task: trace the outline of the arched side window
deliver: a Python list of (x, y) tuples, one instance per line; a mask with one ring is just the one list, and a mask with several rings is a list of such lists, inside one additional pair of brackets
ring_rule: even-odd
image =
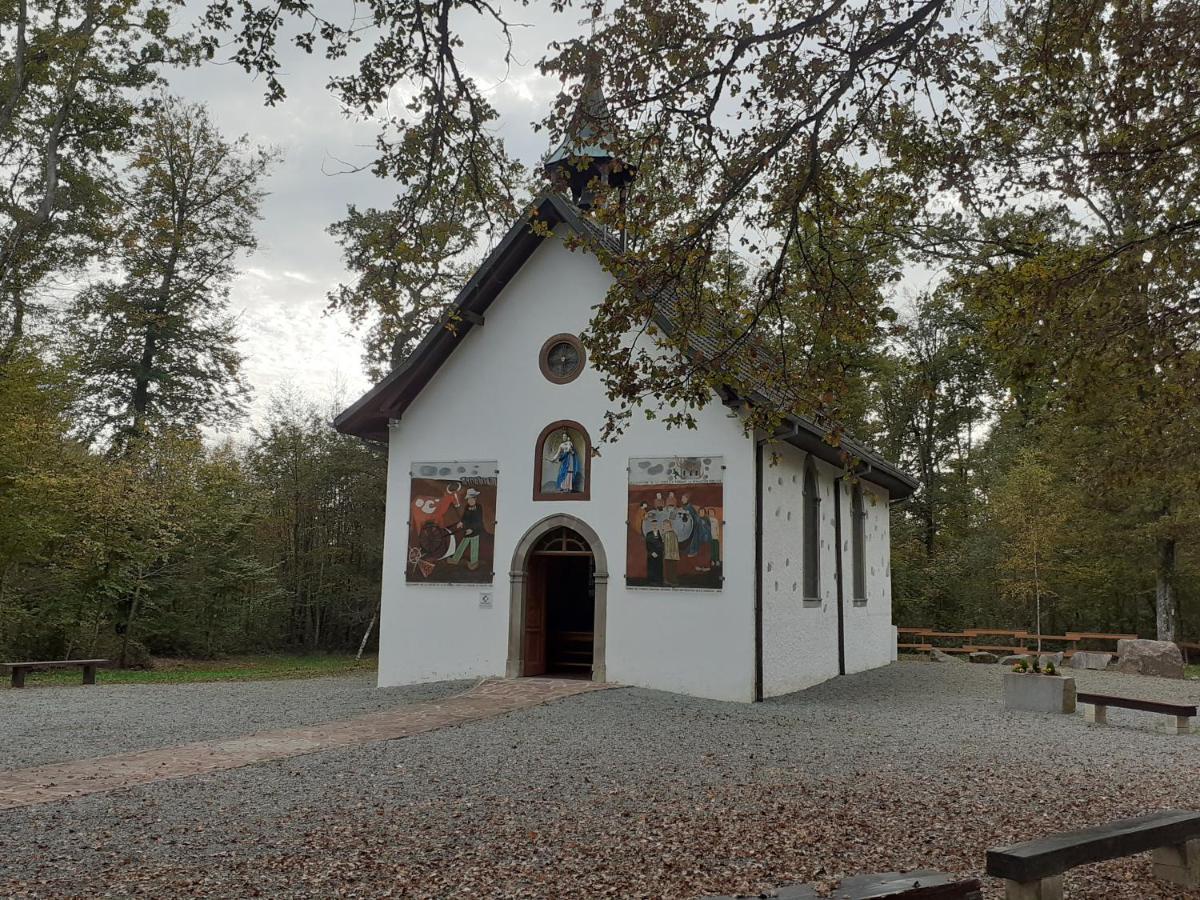
[(852, 521), (852, 568), (853, 598), (856, 603), (865, 603), (867, 599), (866, 587), (865, 508), (861, 483), (854, 483), (852, 490), (851, 517)]
[(820, 499), (815, 467), (810, 459), (805, 467), (803, 490), (803, 510), (801, 536), (803, 545), (802, 562), (802, 600), (807, 603), (820, 603)]

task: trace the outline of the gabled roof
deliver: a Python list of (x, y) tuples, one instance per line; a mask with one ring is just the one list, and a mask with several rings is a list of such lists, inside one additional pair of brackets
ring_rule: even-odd
[[(531, 228), (532, 215), (519, 217), (455, 298), (445, 324), (434, 327), (402, 364), (334, 419), (334, 427), (340, 432), (374, 440), (386, 440), (388, 420), (399, 418), (474, 326), (481, 325), (491, 304), (544, 239)], [(886, 488), (892, 498), (908, 497), (919, 483), (865, 446), (844, 435), (835, 447), (826, 440), (831, 431), (805, 416), (793, 414), (785, 418), (787, 429), (777, 437), (838, 467), (844, 464), (843, 452), (860, 461), (858, 476)], [(537, 197), (532, 206), (536, 219), (551, 228), (563, 223), (578, 234), (617, 251), (616, 239), (578, 212), (566, 198), (548, 190)], [(671, 295), (660, 298), (656, 305), (655, 322), (668, 333), (675, 328), (672, 316), (677, 298)], [(763, 402), (779, 405), (778, 399), (764, 394), (738, 397), (748, 403)], [(706, 350), (704, 337), (693, 337), (691, 342), (701, 354)]]

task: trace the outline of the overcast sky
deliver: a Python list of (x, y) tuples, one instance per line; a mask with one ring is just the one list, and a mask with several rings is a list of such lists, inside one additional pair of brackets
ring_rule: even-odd
[[(369, 386), (361, 364), (361, 337), (344, 317), (325, 313), (326, 293), (346, 276), (338, 248), (325, 228), (344, 215), (347, 204), (387, 206), (395, 194), (392, 185), (367, 173), (335, 174), (348, 162), (362, 164), (371, 160), (375, 125), (347, 117), (325, 87), (334, 65), (320, 56), (286, 51), (284, 81), (289, 99), (274, 108), (263, 104), (264, 86), (233, 65), (216, 63), (171, 74), (171, 91), (189, 100), (206, 102), (228, 138), (246, 134), (254, 141), (279, 147), (285, 154), (268, 181), (257, 252), (242, 261), (232, 292), (233, 311), (238, 315), (245, 356), (245, 374), (254, 391), (250, 420), (243, 427), (259, 422), (274, 391), (288, 387), (325, 406), (337, 398), (349, 402)], [(533, 123), (545, 116), (559, 87), (556, 80), (542, 77), (534, 68), (550, 41), (580, 29), (578, 9), (556, 16), (537, 0), (527, 8), (513, 7), (511, 17), (530, 26), (516, 29), (516, 60), (506, 78), (499, 44), (490, 29), (476, 28), (466, 54), (474, 76), (486, 87), (501, 116), (499, 125), (511, 154), (533, 165), (547, 152), (545, 133), (534, 133)]]

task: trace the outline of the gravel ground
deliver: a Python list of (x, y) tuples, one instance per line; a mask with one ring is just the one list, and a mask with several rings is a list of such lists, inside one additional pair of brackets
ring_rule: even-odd
[(239, 736), (265, 730), (325, 722), (444, 696), (466, 689), (472, 682), (452, 682), (377, 690), (373, 675), (354, 674), (334, 677), (247, 682), (221, 682), (168, 685), (139, 684), (33, 688), (0, 691), (0, 737), (5, 751), (0, 756), (0, 771), (129, 751), (163, 747), (189, 742)]
[[(23, 838), (0, 843), (0, 896), (423, 897), (486, 898), (682, 898), (804, 881), (828, 883), (840, 874), (925, 867), (978, 875), (986, 848), (1160, 808), (1200, 806), (1200, 737), (1156, 734), (1153, 717), (1113, 710), (1107, 728), (1090, 727), (1077, 717), (1005, 712), (998, 703), (1001, 667), (905, 662), (754, 706), (704, 701), (636, 689), (610, 690), (399, 741), (372, 744), (4, 813), (5, 831)], [(1073, 870), (1066, 881), (1067, 897), (1174, 900), (1186, 895), (1149, 880), (1149, 860), (1142, 856)], [(1082, 671), (1079, 688), (1200, 700), (1200, 684)], [(1003, 896), (999, 882), (986, 881), (987, 897)], [(147, 692), (128, 701), (158, 704)]]

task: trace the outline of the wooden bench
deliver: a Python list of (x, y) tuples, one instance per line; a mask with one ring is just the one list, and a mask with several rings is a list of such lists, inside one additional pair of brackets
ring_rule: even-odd
[[(904, 873), (885, 873), (853, 876), (846, 878), (828, 895), (819, 894), (809, 885), (791, 885), (754, 896), (776, 900), (814, 900), (826, 895), (830, 900), (916, 900), (981, 900), (981, 884), (978, 878), (967, 878), (930, 871), (915, 871)], [(705, 900), (738, 900), (730, 896), (705, 898)]]
[(1094, 827), (1060, 834), (1007, 847), (988, 850), (986, 868), (988, 875), (1006, 879), (1006, 900), (1062, 900), (1063, 872), (1075, 867), (1153, 850), (1153, 876), (1192, 890), (1200, 889), (1200, 811), (1167, 810)]
[(1174, 719), (1167, 724), (1168, 732), (1174, 734), (1188, 734), (1191, 730), (1191, 719), (1197, 715), (1197, 706), (1191, 705), (1151, 701), (1102, 694), (1081, 692), (1077, 694), (1077, 703), (1086, 705), (1084, 712), (1086, 720), (1097, 724), (1105, 724), (1107, 720), (1107, 708), (1111, 706), (1167, 715)]
[(4, 663), (0, 665), (8, 668), (11, 672), (11, 687), (16, 688), (24, 688), (26, 673), (32, 670), (59, 668), (81, 667), (83, 671), (83, 685), (92, 685), (96, 684), (96, 673), (97, 667), (109, 663), (108, 659), (90, 659), (86, 660), (28, 661)]

